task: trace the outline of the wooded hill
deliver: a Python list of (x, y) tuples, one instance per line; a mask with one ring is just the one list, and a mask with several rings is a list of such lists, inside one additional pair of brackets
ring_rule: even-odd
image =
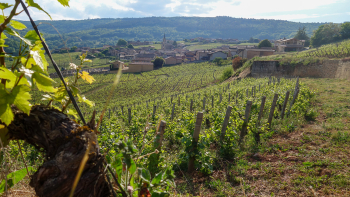
[[(49, 23), (56, 27), (66, 41), (68, 38), (68, 47), (75, 46), (82, 46), (97, 47), (108, 44), (110, 45), (115, 44), (120, 37), (127, 40), (136, 40), (161, 41), (165, 32), (167, 39), (176, 40), (180, 40), (198, 37), (211, 38), (234, 38), (242, 40), (247, 40), (251, 37), (262, 39), (277, 39), (285, 37), (291, 37), (295, 35), (299, 27), (305, 26), (307, 33), (311, 36), (312, 32), (324, 23), (300, 23), (281, 20), (251, 19), (224, 17), (148, 17), (146, 18), (129, 18), (107, 19), (108, 18), (98, 19), (80, 20), (72, 21), (68, 20), (52, 21), (36, 21), (37, 24), (42, 23), (39, 28), (44, 35), (51, 48), (58, 48), (63, 47), (62, 41), (55, 30), (52, 26), (44, 23)], [(30, 29), (32, 28), (29, 22), (22, 22)]]

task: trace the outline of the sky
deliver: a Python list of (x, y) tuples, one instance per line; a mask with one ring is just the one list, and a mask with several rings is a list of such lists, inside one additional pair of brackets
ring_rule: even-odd
[[(97, 18), (133, 18), (157, 16), (173, 17), (176, 16), (195, 16), (204, 17), (227, 16), (239, 18), (274, 19), (278, 19), (299, 22), (329, 22), (340, 23), (350, 21), (350, 0), (295, 0), (291, 1), (277, 0), (70, 0), (69, 7), (64, 7), (55, 0), (35, 0), (40, 6), (50, 14), (53, 20), (77, 20)], [(45, 13), (34, 8), (30, 8), (30, 12), (34, 20), (51, 20)], [(19, 20), (28, 20), (25, 14), (23, 13), (16, 17)], [(15, 0), (1, 0), (4, 2), (13, 4)], [(6, 9), (4, 14), (8, 14), (10, 10)]]

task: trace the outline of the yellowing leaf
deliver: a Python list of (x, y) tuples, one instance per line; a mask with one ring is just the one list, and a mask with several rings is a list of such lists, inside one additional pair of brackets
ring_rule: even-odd
[(10, 23), (10, 25), (14, 28), (18, 30), (22, 30), (28, 27), (25, 26), (25, 25), (17, 21), (11, 20)]
[(84, 80), (91, 84), (94, 80), (95, 82), (95, 80), (91, 75), (90, 76), (88, 72), (82, 71), (82, 73), (79, 73), (79, 76)]
[(58, 0), (59, 4), (60, 3), (64, 6), (70, 7), (69, 6), (69, 0)]

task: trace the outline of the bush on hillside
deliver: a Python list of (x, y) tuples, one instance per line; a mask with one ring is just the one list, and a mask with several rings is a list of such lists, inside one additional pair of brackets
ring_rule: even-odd
[(232, 60), (232, 67), (235, 72), (238, 68), (239, 68), (243, 66), (243, 64), (248, 60), (245, 58), (242, 59), (242, 58), (238, 56), (236, 57)]
[(229, 67), (225, 69), (221, 77), (220, 81), (222, 82), (229, 78), (233, 75), (233, 71), (231, 67)]

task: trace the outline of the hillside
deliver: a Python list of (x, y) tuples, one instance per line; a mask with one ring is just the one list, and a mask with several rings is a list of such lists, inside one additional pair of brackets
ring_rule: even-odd
[[(323, 23), (299, 23), (280, 20), (251, 19), (224, 17), (148, 17), (146, 18), (137, 18), (99, 19), (82, 20), (70, 21), (66, 20), (56, 21), (36, 21), (37, 24), (42, 23), (39, 27), (40, 31), (44, 34), (47, 41), (51, 48), (59, 48), (64, 46), (55, 29), (46, 23), (52, 24), (63, 36), (66, 41), (68, 38), (68, 46), (83, 46), (96, 47), (108, 44), (114, 45), (119, 38), (130, 40), (137, 40), (160, 41), (164, 32), (169, 40), (182, 40), (186, 38), (204, 37), (205, 38), (234, 38), (242, 40), (247, 40), (251, 37), (262, 39), (278, 39), (284, 37), (293, 37), (299, 27), (305, 26), (309, 35)], [(31, 25), (26, 21), (22, 22), (31, 30)]]

